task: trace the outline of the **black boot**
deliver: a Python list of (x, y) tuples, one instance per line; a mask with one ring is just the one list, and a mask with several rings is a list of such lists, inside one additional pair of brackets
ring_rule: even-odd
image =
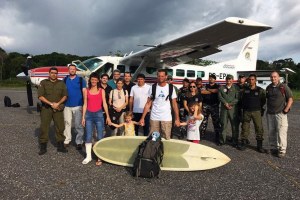
[(67, 153), (69, 151), (64, 147), (64, 143), (62, 142), (58, 142), (57, 146), (58, 144), (57, 148), (57, 152)]
[(238, 149), (242, 151), (246, 150), (246, 148), (247, 140), (243, 139), (242, 138), (241, 143), (238, 148)]
[(260, 140), (257, 140), (257, 151), (261, 153), (264, 153), (264, 148), (263, 150), (262, 143), (264, 141)]
[(47, 143), (40, 143), (40, 150), (38, 154), (41, 155), (45, 154), (47, 151)]

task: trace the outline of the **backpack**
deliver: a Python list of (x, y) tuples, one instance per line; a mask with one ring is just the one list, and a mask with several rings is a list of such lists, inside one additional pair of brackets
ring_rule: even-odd
[[(173, 87), (174, 87), (173, 84), (169, 84), (169, 93), (166, 98), (166, 101), (169, 97), (170, 102), (172, 101)], [(156, 95), (156, 91), (157, 83), (153, 84), (152, 85), (152, 89), (151, 98), (153, 102), (154, 100)]]
[(161, 171), (160, 166), (161, 163), (163, 158), (164, 151), (163, 144), (161, 140), (161, 138), (159, 138), (155, 141), (152, 140), (152, 136), (150, 135), (145, 141), (140, 144), (138, 148), (138, 152), (133, 165), (133, 176), (138, 177), (151, 178), (155, 177), (159, 177), (160, 171)]
[(12, 105), (11, 100), (8, 96), (5, 96), (4, 99), (4, 103), (5, 107), (11, 107), (11, 103)]

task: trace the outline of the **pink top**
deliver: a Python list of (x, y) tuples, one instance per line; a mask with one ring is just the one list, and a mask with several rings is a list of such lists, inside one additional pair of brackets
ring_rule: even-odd
[(89, 89), (87, 89), (87, 110), (91, 112), (96, 112), (102, 109), (102, 90), (103, 89), (99, 88), (100, 89), (98, 93), (99, 94), (91, 94), (89, 91)]

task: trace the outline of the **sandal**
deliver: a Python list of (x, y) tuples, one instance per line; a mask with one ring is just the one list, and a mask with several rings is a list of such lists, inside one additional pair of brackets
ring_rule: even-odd
[(102, 162), (99, 158), (96, 162), (96, 166), (101, 166), (102, 164)]

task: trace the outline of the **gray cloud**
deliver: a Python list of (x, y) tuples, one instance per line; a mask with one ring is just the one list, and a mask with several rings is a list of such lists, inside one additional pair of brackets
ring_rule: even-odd
[[(24, 53), (38, 54), (58, 52), (82, 55), (106, 55), (111, 51), (121, 50), (123, 52), (137, 51), (143, 49), (136, 44), (156, 44), (170, 40), (228, 17), (233, 16), (248, 18), (273, 26), (272, 30), (261, 34), (261, 39), (259, 55), (259, 59), (270, 60), (294, 56), (293, 60), (300, 62), (299, 54), (300, 40), (298, 36), (300, 31), (300, 22), (297, 16), (300, 10), (296, 0), (281, 2), (269, 0), (262, 2), (258, 0), (252, 1), (240, 0), (242, 1), (229, 0), (219, 1), (215, 0), (205, 1), (191, 0), (187, 1), (171, 0), (162, 1), (158, 0), (142, 0), (138, 1), (130, 0), (116, 0), (112, 1), (104, 0), (68, 0), (64, 1), (54, 0), (41, 1), (37, 0), (17, 1), (0, 0), (0, 46), (7, 51), (16, 51)], [(218, 60), (236, 57), (240, 49), (234, 46), (241, 46), (241, 41), (232, 46), (224, 48), (224, 52), (211, 58)]]

